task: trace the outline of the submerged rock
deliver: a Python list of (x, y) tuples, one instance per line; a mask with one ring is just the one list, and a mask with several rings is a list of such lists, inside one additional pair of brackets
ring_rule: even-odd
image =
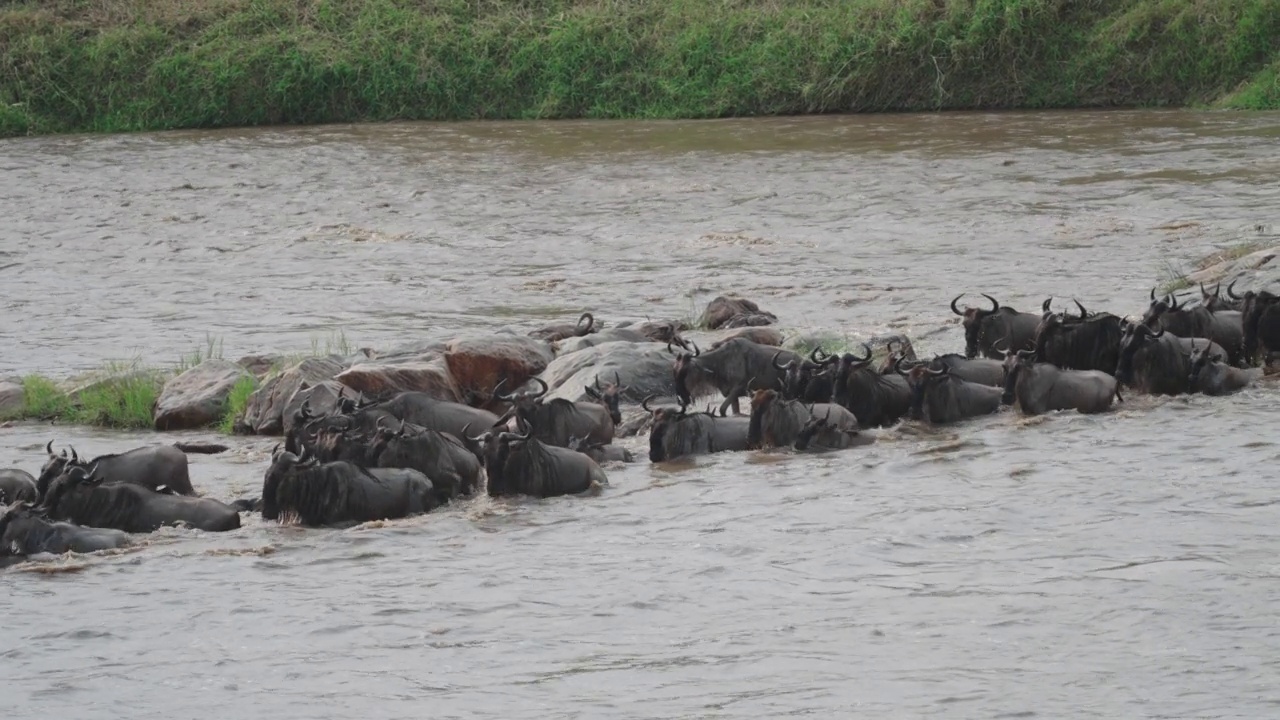
[(735, 296), (718, 296), (710, 302), (700, 318), (698, 325), (708, 329), (730, 328), (769, 325), (777, 322), (777, 317), (772, 313), (762, 310), (755, 302)]
[(601, 383), (614, 382), (616, 376), (627, 388), (621, 399), (635, 404), (650, 394), (674, 395), (675, 389), (672, 367), (674, 358), (663, 345), (655, 343), (638, 343), (615, 341), (562, 356), (549, 364), (540, 377), (551, 389), (546, 398), (561, 398), (572, 401), (588, 401), (591, 397), (585, 392), (586, 387), (593, 385), (598, 377)]
[(508, 392), (524, 384), (530, 378), (544, 371), (552, 360), (550, 345), (536, 339), (515, 335), (496, 334), (492, 335), (457, 339), (448, 343), (444, 357), (449, 371), (460, 393), (475, 405), (490, 401), (495, 386), (505, 378), (504, 392)]
[(443, 357), (429, 354), (412, 359), (392, 362), (376, 360), (354, 365), (338, 375), (335, 380), (346, 386), (377, 400), (388, 399), (402, 392), (423, 392), (441, 400), (456, 402), (460, 401), (460, 392)]
[(155, 429), (163, 431), (199, 428), (214, 424), (222, 418), (226, 411), (226, 403), (232, 389), (240, 379), (251, 376), (247, 370), (235, 362), (215, 358), (204, 361), (167, 382), (157, 400), (154, 415)]
[(283, 415), (286, 407), (296, 392), (332, 379), (346, 368), (342, 359), (336, 356), (305, 358), (278, 375), (267, 379), (250, 397), (241, 423), (245, 429), (254, 433), (268, 435), (277, 435), (283, 433)]

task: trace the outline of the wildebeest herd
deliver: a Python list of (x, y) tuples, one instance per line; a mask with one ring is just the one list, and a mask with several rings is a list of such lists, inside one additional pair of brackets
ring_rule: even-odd
[[(937, 425), (995, 413), (1009, 405), (1028, 415), (1066, 409), (1090, 414), (1108, 411), (1125, 390), (1150, 394), (1231, 394), (1260, 379), (1267, 361), (1280, 355), (1280, 296), (1264, 291), (1209, 290), (1202, 286), (1198, 304), (1151, 294), (1147, 311), (1134, 321), (1082, 306), (1054, 312), (1049, 298), (1038, 313), (1019, 312), (984, 294), (991, 307), (949, 307), (962, 318), (966, 352), (918, 360), (900, 344), (874, 367), (871, 346), (833, 356), (818, 349), (804, 355), (737, 336), (704, 350), (676, 335), (669, 340), (674, 397), (659, 405), (652, 394), (641, 402), (649, 423), (649, 460), (654, 463), (707, 453), (789, 447), (799, 451), (832, 451), (875, 442), (865, 430), (911, 420)], [(189, 479), (187, 452), (217, 452), (221, 447), (150, 446), (90, 459), (46, 445), (46, 461), (37, 477), (20, 470), (0, 470), (0, 555), (87, 552), (127, 546), (131, 535), (177, 524), (215, 533), (239, 528), (242, 513), (258, 512), (264, 519), (313, 526), (337, 526), (417, 515), (482, 490), (489, 495), (547, 497), (595, 492), (609, 483), (601, 464), (632, 461), (629, 451), (612, 444), (622, 419), (620, 401), (626, 389), (617, 375), (588, 389), (588, 402), (547, 399), (548, 385), (535, 376), (533, 389), (507, 388), (503, 379), (492, 394), (508, 408), (502, 414), (409, 391), (376, 403), (342, 395), (331, 412), (314, 413), (307, 402), (297, 409), (284, 442), (275, 447), (259, 496), (227, 503), (197, 495)], [(544, 328), (529, 334), (544, 341), (594, 332), (594, 319), (585, 314), (578, 324)], [(725, 398), (718, 410), (691, 410), (696, 395), (715, 391)], [(740, 412), (742, 397), (748, 398), (749, 412)]]

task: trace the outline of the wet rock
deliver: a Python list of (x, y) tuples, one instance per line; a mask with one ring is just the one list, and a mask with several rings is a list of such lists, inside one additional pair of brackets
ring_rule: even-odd
[(347, 367), (341, 357), (335, 356), (305, 358), (278, 375), (268, 378), (250, 397), (241, 424), (247, 431), (267, 435), (277, 435), (283, 433), (283, 412), (296, 392), (332, 379)]
[(339, 397), (343, 394), (348, 397), (357, 397), (357, 392), (334, 380), (327, 380), (311, 386), (298, 389), (288, 401), (283, 411), (282, 420), (283, 433), (287, 435), (293, 430), (294, 416), (304, 403), (307, 403), (309, 413), (316, 416), (327, 415), (333, 412), (337, 407)]
[(241, 357), (236, 363), (260, 381), (264, 378), (283, 360), (283, 356), (276, 354), (252, 354)]
[(782, 331), (774, 327), (742, 327), (710, 332), (704, 332), (688, 333), (684, 335), (684, 340), (696, 342), (700, 349), (706, 351), (720, 346), (736, 338), (741, 337), (759, 344), (780, 347), (785, 340)]
[(674, 342), (680, 337), (681, 333), (690, 329), (686, 322), (675, 320), (663, 320), (657, 321), (647, 320), (642, 322), (632, 323), (621, 323), (616, 327), (631, 329), (647, 337), (652, 341), (661, 343)]
[(767, 325), (776, 323), (777, 319), (774, 314), (762, 310), (755, 302), (735, 296), (718, 296), (709, 303), (698, 323), (699, 327), (715, 330), (716, 329)]
[(504, 387), (506, 391), (524, 384), (530, 378), (544, 371), (553, 358), (550, 345), (532, 338), (515, 335), (495, 334), (493, 335), (455, 339), (447, 344), (444, 358), (459, 392), (475, 403), (487, 402), (500, 381), (506, 380)]
[(429, 355), (434, 356), (444, 354), (448, 344), (446, 340), (434, 339), (424, 339), (407, 342), (384, 351), (369, 351), (367, 359), (388, 362), (417, 360)]
[(154, 415), (155, 429), (162, 431), (190, 429), (208, 426), (222, 419), (231, 390), (240, 379), (251, 376), (247, 370), (235, 362), (215, 358), (204, 361), (167, 382), (157, 400)]
[(1187, 275), (1188, 281), (1210, 285), (1221, 282), (1224, 289), (1234, 281), (1236, 283), (1235, 293), (1240, 294), (1248, 290), (1259, 290), (1280, 283), (1280, 263), (1274, 262), (1280, 254), (1280, 245), (1255, 251), (1232, 260), (1226, 260)]
[(0, 381), (0, 418), (15, 417), (23, 412), (25, 405), (24, 387), (19, 383), (8, 381)]
[(414, 359), (399, 361), (376, 360), (352, 366), (335, 377), (336, 381), (371, 398), (381, 400), (388, 399), (401, 392), (423, 392), (441, 400), (456, 402), (460, 401), (460, 392), (443, 357), (427, 354)]
[(652, 342), (651, 338), (635, 329), (627, 328), (611, 328), (587, 336), (568, 338), (552, 345), (558, 357), (588, 348), (612, 342)]
[(675, 389), (672, 368), (674, 358), (663, 345), (655, 343), (635, 343), (618, 341), (590, 348), (558, 358), (549, 365), (540, 377), (551, 387), (548, 398), (561, 398), (576, 402), (591, 400), (584, 389), (595, 383), (597, 376), (603, 382), (613, 382), (616, 373), (627, 390), (623, 394), (623, 401), (637, 403), (650, 394), (674, 395)]

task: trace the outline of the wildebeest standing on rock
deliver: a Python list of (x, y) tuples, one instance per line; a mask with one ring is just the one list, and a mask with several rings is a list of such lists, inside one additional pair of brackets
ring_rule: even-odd
[(1189, 361), (1191, 367), (1188, 385), (1190, 391), (1215, 396), (1231, 394), (1245, 388), (1263, 377), (1264, 372), (1263, 368), (1237, 368), (1212, 359), (1212, 352), (1207, 344), (1196, 348), (1193, 340), (1193, 350)]
[(1270, 362), (1270, 354), (1280, 352), (1280, 297), (1267, 291), (1251, 291), (1246, 292), (1243, 313), (1244, 338), (1243, 343), (1243, 355), (1251, 362), (1255, 361), (1260, 347), (1263, 352), (1263, 363)]
[(1035, 362), (1036, 352), (1023, 350), (1005, 357), (1006, 378), (1002, 400), (1005, 405), (1016, 403), (1023, 414), (1036, 415), (1055, 410), (1074, 409), (1081, 413), (1097, 413), (1109, 410), (1117, 393), (1117, 382), (1112, 375), (1096, 370), (1066, 370), (1049, 363)]
[(741, 411), (739, 398), (748, 391), (748, 384), (766, 388), (778, 387), (782, 377), (778, 364), (799, 360), (799, 356), (792, 352), (758, 344), (742, 338), (735, 338), (715, 349), (704, 353), (692, 342), (693, 352), (677, 352), (673, 368), (674, 378), (678, 396), (685, 405), (693, 402), (691, 383), (712, 386), (731, 403), (736, 414)]
[(431, 481), (418, 470), (395, 468), (365, 469), (353, 463), (341, 461), (321, 464), (315, 458), (305, 459), (285, 451), (275, 453), (272, 464), (265, 474), (262, 499), (262, 518), (269, 520), (296, 517), (301, 524), (309, 526), (338, 525), (401, 518), (428, 512), (437, 505)]
[[(128, 533), (117, 529), (84, 527), (68, 523), (50, 521), (24, 501), (0, 511), (0, 556), (8, 555), (27, 556), (39, 554), (89, 553), (98, 551), (126, 547), (132, 543)], [(0, 505), (7, 501), (0, 494)]]
[(35, 477), (25, 471), (18, 469), (0, 469), (0, 495), (8, 499), (8, 502), (37, 502), (39, 495)]
[(905, 378), (898, 375), (883, 375), (871, 368), (872, 352), (871, 347), (864, 343), (865, 356), (860, 358), (850, 353), (843, 354), (837, 366), (832, 399), (836, 403), (850, 410), (863, 428), (884, 427), (895, 423), (908, 413), (911, 403), (911, 391)]
[(1002, 360), (1005, 353), (995, 346), (1001, 342), (1012, 351), (1033, 348), (1034, 336), (1041, 317), (1035, 314), (1019, 312), (1009, 307), (1003, 307), (992, 297), (984, 293), (984, 297), (992, 303), (992, 310), (967, 306), (963, 312), (956, 305), (963, 294), (956, 296), (950, 306), (953, 313), (962, 317), (966, 343), (965, 356), (973, 359), (980, 354), (988, 358)]
[(571, 337), (581, 337), (599, 331), (595, 326), (594, 316), (589, 312), (584, 312), (576, 324), (561, 323), (549, 325), (528, 333), (529, 337), (543, 340), (549, 343), (556, 342)]
[(1239, 365), (1244, 353), (1244, 333), (1242, 313), (1235, 311), (1214, 312), (1203, 306), (1187, 308), (1172, 296), (1157, 300), (1152, 290), (1151, 303), (1141, 321), (1153, 330), (1162, 328), (1172, 335), (1183, 338), (1208, 338), (1226, 350), (1228, 363)]
[(130, 483), (107, 484), (99, 466), (95, 465), (87, 469), (77, 466), (70, 467), (52, 482), (43, 497), (42, 508), (50, 518), (98, 528), (112, 528), (132, 533), (149, 533), (165, 526), (183, 524), (205, 531), (218, 532), (240, 528), (240, 517), (235, 509), (217, 500), (159, 492), (144, 486)]
[(597, 463), (586, 454), (568, 448), (548, 445), (527, 433), (504, 432), (487, 432), (473, 440), (483, 447), (487, 480), (487, 492), (491, 496), (527, 495), (542, 498), (597, 491), (608, 484), (607, 476)]
[(983, 415), (999, 412), (1003, 392), (1001, 388), (968, 382), (954, 376), (946, 369), (935, 370), (921, 363), (909, 371), (904, 370), (900, 362), (898, 372), (905, 377), (912, 390), (912, 414), (931, 424), (945, 424)]
[(154, 491), (163, 485), (178, 495), (195, 495), (189, 476), (187, 453), (171, 445), (148, 446), (133, 449), (123, 453), (102, 455), (89, 460), (82, 460), (72, 447), (70, 457), (65, 450), (59, 455), (52, 451), (52, 439), (46, 447), (48, 458), (37, 481), (37, 490), (42, 497), (46, 495), (51, 482), (71, 467), (97, 467), (97, 477), (106, 484), (127, 483), (144, 486)]
[(747, 450), (750, 421), (748, 416), (717, 417), (709, 413), (687, 412), (688, 404), (682, 402), (679, 409), (665, 407), (649, 408), (649, 402), (655, 398), (651, 396), (642, 402), (642, 408), (651, 414), (653, 419), (650, 434), (650, 460), (655, 463), (695, 455), (731, 451)]
[(776, 447), (787, 447), (795, 445), (815, 415), (827, 419), (822, 423), (815, 423), (809, 428), (812, 432), (805, 443), (833, 449), (849, 447), (857, 436), (858, 422), (853, 413), (841, 406), (827, 403), (807, 405), (799, 401), (782, 399), (777, 391), (762, 388), (752, 394), (747, 447), (753, 449)]

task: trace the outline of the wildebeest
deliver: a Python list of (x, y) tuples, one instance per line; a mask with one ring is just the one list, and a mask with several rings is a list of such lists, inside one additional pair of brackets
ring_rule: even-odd
[(408, 468), (421, 472), (430, 480), (441, 503), (446, 502), (459, 495), (470, 495), (480, 483), (481, 462), (458, 437), (401, 422), (399, 428), (381, 427), (367, 447), (366, 460), (367, 466), (382, 468)]
[(1162, 328), (1158, 333), (1143, 323), (1134, 323), (1126, 326), (1121, 342), (1120, 355), (1115, 376), (1120, 383), (1144, 393), (1174, 395), (1189, 392), (1190, 358), (1193, 343), (1208, 345), (1207, 352), (1219, 358), (1227, 358), (1227, 353), (1218, 345), (1202, 338), (1179, 338)]
[[(483, 446), (487, 479), (487, 491), (490, 496), (526, 495), (542, 498), (596, 491), (609, 484), (605, 472), (591, 457), (575, 450), (542, 443), (527, 431), (523, 434), (512, 432), (488, 432), (472, 440)], [(524, 425), (517, 419), (517, 426)]]
[(492, 425), (500, 425), (513, 416), (532, 429), (533, 436), (544, 443), (560, 447), (567, 447), (570, 439), (574, 437), (583, 438), (590, 444), (609, 444), (613, 439), (615, 427), (610, 411), (601, 403), (577, 403), (560, 398), (544, 400), (549, 388), (539, 377), (531, 378), (541, 386), (541, 390), (505, 395), (500, 393), (502, 382), (495, 390), (495, 398), (512, 403), (510, 410)]
[(589, 445), (582, 439), (574, 437), (569, 440), (568, 448), (585, 454), (597, 463), (602, 465), (607, 462), (616, 462), (629, 463), (634, 461), (634, 456), (629, 450), (621, 446), (610, 444), (593, 444)]
[(587, 386), (583, 389), (588, 395), (604, 407), (615, 426), (622, 424), (622, 418), (620, 410), (620, 398), (629, 388), (621, 383), (620, 375), (615, 371), (615, 382), (601, 386), (598, 375), (595, 379), (593, 386)]
[(1203, 306), (1187, 308), (1172, 295), (1157, 300), (1153, 290), (1151, 294), (1151, 303), (1141, 321), (1153, 330), (1162, 328), (1175, 336), (1185, 338), (1209, 338), (1227, 351), (1227, 359), (1230, 364), (1239, 365), (1244, 352), (1244, 334), (1242, 313), (1235, 311), (1214, 312)]
[(40, 496), (34, 476), (27, 472), (19, 469), (0, 469), (0, 495), (7, 498), (10, 503), (23, 502), (36, 502)]
[(1120, 318), (1109, 313), (1098, 313), (1090, 314), (1080, 305), (1081, 318), (1073, 318), (1063, 313), (1046, 313), (1037, 329), (1034, 346), (1037, 359), (1069, 370), (1098, 370), (1110, 374), (1114, 373), (1118, 361), (1121, 338), (1123, 333)]
[[(839, 431), (837, 427), (838, 420), (831, 417), (834, 410), (824, 415), (812, 414), (800, 431), (794, 443), (795, 449), (799, 451), (818, 450), (836, 450), (859, 445), (866, 445), (874, 443), (874, 438), (855, 429)], [(840, 408), (837, 406), (828, 404), (827, 408)]]
[(883, 376), (871, 368), (872, 349), (864, 343), (865, 356), (860, 358), (850, 353), (843, 354), (837, 364), (832, 401), (850, 410), (863, 428), (890, 426), (907, 414), (911, 403), (911, 392), (905, 379), (897, 374)]
[(1015, 403), (1024, 414), (1036, 415), (1055, 410), (1074, 409), (1081, 413), (1098, 413), (1108, 410), (1117, 394), (1117, 383), (1113, 375), (1097, 370), (1067, 370), (1047, 362), (1036, 362), (1036, 352), (1023, 350), (1007, 356), (1004, 362), (1006, 377), (1001, 401), (1007, 405)]
[(556, 342), (571, 337), (580, 337), (599, 331), (595, 327), (594, 316), (589, 312), (584, 312), (576, 324), (560, 323), (554, 324), (529, 332), (528, 336), (548, 342)]
[(1239, 279), (1233, 281), (1226, 289), (1226, 298), (1221, 293), (1221, 286), (1219, 282), (1211, 292), (1206, 289), (1203, 283), (1200, 284), (1201, 294), (1201, 304), (1212, 312), (1227, 310), (1243, 311), (1245, 297), (1236, 295), (1232, 290)]
[(1280, 351), (1280, 297), (1267, 291), (1251, 291), (1246, 292), (1243, 315), (1244, 338), (1243, 345), (1243, 354), (1250, 363), (1255, 362), (1259, 349), (1263, 351), (1263, 364), (1269, 361), (1268, 355)]
[(340, 525), (406, 517), (428, 512), (437, 505), (432, 483), (418, 470), (399, 468), (365, 468), (353, 463), (342, 461), (321, 464), (316, 458), (301, 458), (287, 451), (276, 453), (264, 477), (262, 501), (262, 517), (269, 520), (296, 517), (301, 524), (309, 526)]
[(749, 384), (771, 388), (778, 387), (783, 375), (774, 360), (780, 358), (783, 363), (800, 359), (795, 353), (760, 344), (738, 337), (729, 340), (715, 349), (702, 353), (695, 343), (691, 343), (694, 352), (678, 352), (673, 366), (674, 380), (678, 397), (686, 405), (692, 402), (690, 378), (707, 382), (730, 401), (735, 413), (740, 413), (739, 398), (747, 392)]
[(747, 445), (748, 449), (794, 446), (811, 419), (818, 415), (827, 419), (820, 425), (815, 423), (811, 429), (816, 433), (816, 437), (810, 437), (806, 443), (834, 449), (844, 448), (852, 444), (852, 438), (857, 435), (859, 424), (853, 413), (841, 406), (828, 403), (808, 405), (797, 400), (782, 399), (777, 391), (769, 389), (755, 390), (752, 396)]
[(42, 553), (63, 554), (68, 552), (85, 553), (125, 547), (132, 543), (128, 534), (117, 529), (84, 527), (64, 522), (54, 522), (43, 516), (25, 501), (16, 503), (0, 512), (0, 555), (28, 556)]
[(779, 362), (780, 352), (776, 352), (772, 360), (774, 367), (782, 373), (781, 389), (784, 399), (815, 403), (826, 403), (831, 401), (834, 387), (834, 375), (840, 357), (828, 355), (819, 348), (815, 348), (810, 354), (808, 359), (800, 358), (791, 360), (784, 364)]
[(1003, 382), (1003, 368), (1002, 361), (985, 358), (967, 358), (957, 353), (949, 353), (936, 356), (927, 362), (928, 367), (937, 370), (946, 369), (954, 376), (969, 382), (996, 387), (1000, 387)]
[(185, 524), (204, 531), (219, 532), (240, 528), (240, 517), (235, 509), (217, 500), (160, 492), (141, 485), (124, 482), (108, 484), (98, 464), (87, 468), (73, 465), (52, 481), (43, 497), (41, 508), (51, 519), (64, 520), (80, 525), (101, 528), (112, 528), (132, 533), (148, 533), (169, 525)]
[(1002, 360), (1005, 354), (995, 347), (1003, 338), (1012, 351), (1033, 348), (1034, 334), (1041, 317), (1032, 313), (1022, 313), (1008, 307), (1003, 307), (992, 296), (982, 293), (992, 304), (991, 310), (967, 306), (962, 313), (956, 304), (963, 294), (956, 296), (951, 303), (953, 313), (962, 317), (966, 343), (965, 354), (967, 358), (976, 358), (980, 353), (987, 358)]
[(378, 423), (394, 419), (461, 438), (465, 426), (489, 427), (498, 422), (498, 416), (485, 410), (458, 403), (440, 400), (424, 392), (409, 391), (400, 393), (386, 401), (364, 406), (351, 415), (333, 415), (318, 417), (310, 415), (305, 402), (298, 412), (295, 430), (301, 426), (296, 439), (292, 436), (286, 438), (285, 451), (299, 456), (309, 444), (308, 437), (324, 424), (346, 431), (353, 430), (369, 435), (377, 431)]
[(123, 453), (102, 455), (89, 460), (81, 459), (72, 447), (70, 457), (65, 450), (60, 454), (53, 453), (51, 439), (46, 448), (48, 458), (37, 481), (37, 489), (41, 497), (45, 496), (52, 481), (71, 467), (87, 468), (93, 466), (97, 468), (96, 478), (106, 484), (128, 483), (142, 486), (154, 491), (163, 486), (176, 494), (191, 496), (196, 494), (189, 479), (188, 460), (186, 453), (171, 445), (148, 446), (133, 449)]
[(1190, 359), (1190, 374), (1188, 380), (1189, 391), (1214, 396), (1227, 395), (1245, 388), (1263, 377), (1264, 373), (1263, 368), (1252, 368), (1242, 369), (1231, 366), (1211, 358), (1212, 353), (1207, 345), (1196, 347), (1193, 340), (1193, 349)]
[(933, 369), (922, 363), (908, 371), (903, 369), (900, 362), (897, 372), (906, 378), (912, 392), (912, 415), (932, 424), (945, 424), (1000, 411), (1002, 388), (968, 382), (952, 375), (948, 369)]
[(666, 407), (650, 408), (648, 404), (655, 396), (649, 396), (642, 403), (643, 409), (652, 415), (649, 458), (655, 463), (693, 455), (746, 450), (750, 421), (748, 416), (717, 417), (709, 413), (697, 412), (689, 413), (687, 403), (682, 403), (679, 409)]

